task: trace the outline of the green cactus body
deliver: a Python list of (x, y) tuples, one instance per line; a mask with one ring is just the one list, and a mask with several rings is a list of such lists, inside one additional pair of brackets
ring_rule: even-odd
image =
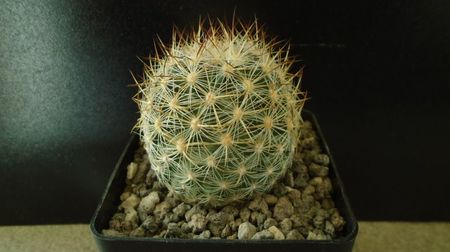
[(299, 87), (302, 71), (292, 74), (287, 71), (293, 62), (288, 57), (288, 50), (274, 49), (274, 42), (267, 42), (256, 22), (248, 26), (228, 27), (219, 22), (207, 29), (200, 26), (196, 32), (187, 36), (174, 32), (172, 44), (168, 46), (162, 46), (163, 53), (146, 65), (142, 82), (138, 83), (139, 91), (135, 98), (140, 110), (140, 117), (136, 126), (146, 149), (152, 168), (156, 173), (158, 178), (168, 189), (181, 196), (185, 201), (219, 205), (252, 197), (255, 193), (268, 191), (292, 163), (293, 155), (299, 139), (301, 120), (300, 112), (304, 102), (304, 96)]

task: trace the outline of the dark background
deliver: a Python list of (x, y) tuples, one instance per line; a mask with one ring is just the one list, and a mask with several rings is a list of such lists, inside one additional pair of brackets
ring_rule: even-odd
[(449, 69), (450, 65), (450, 3), (427, 1), (420, 2), (404, 1), (356, 3), (301, 1), (167, 1), (56, 1), (47, 0), (38, 2), (0, 1), (0, 185), (1, 191), (0, 224), (87, 223), (100, 199), (108, 178), (137, 118), (137, 108), (131, 100), (134, 90), (127, 86), (132, 80), (129, 70), (140, 75), (142, 67), (136, 56), (146, 56), (153, 51), (152, 44), (158, 33), (166, 42), (173, 24), (187, 28), (197, 24), (198, 15), (231, 19), (234, 7), (238, 16), (249, 21), (256, 15), (269, 34), (291, 41), (293, 54), (299, 55), (305, 65), (303, 88), (308, 91), (311, 98), (306, 107), (316, 113), (335, 158), (355, 212), (359, 220), (450, 220), (450, 147), (450, 87)]

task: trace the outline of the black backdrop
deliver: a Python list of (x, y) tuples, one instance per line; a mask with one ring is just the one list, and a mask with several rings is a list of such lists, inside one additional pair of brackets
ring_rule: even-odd
[(1, 189), (0, 224), (68, 223), (88, 222), (98, 202), (114, 164), (126, 141), (137, 116), (136, 108), (131, 100), (134, 90), (126, 85), (132, 82), (129, 70), (139, 74), (142, 68), (136, 56), (145, 56), (152, 51), (152, 42), (157, 33), (166, 41), (169, 37), (172, 24), (187, 28), (196, 24), (199, 15), (230, 19), (235, 7), (238, 17), (249, 20), (256, 15), (269, 34), (291, 41), (293, 53), (300, 56), (306, 65), (303, 86), (312, 98), (306, 107), (316, 113), (334, 154), (357, 217), (366, 220), (450, 220), (450, 163), (449, 159), (450, 121), (449, 54), (450, 40), (450, 4), (429, 1), (417, 2), (405, 1), (385, 4), (375, 1), (368, 3), (349, 4), (338, 1), (327, 3), (312, 1), (177, 1), (171, 0), (143, 1), (46, 1), (0, 1), (0, 114), (0, 185)]

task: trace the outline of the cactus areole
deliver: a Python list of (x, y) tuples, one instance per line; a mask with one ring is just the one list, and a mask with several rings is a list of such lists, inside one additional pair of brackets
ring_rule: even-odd
[(228, 26), (220, 22), (210, 22), (207, 28), (200, 22), (199, 29), (187, 34), (174, 29), (172, 41), (168, 46), (161, 43), (159, 53), (144, 65), (143, 81), (136, 81), (139, 90), (134, 98), (139, 107), (140, 117), (135, 127), (148, 154), (151, 166), (158, 178), (169, 190), (178, 195), (186, 202), (196, 202), (219, 206), (232, 202), (251, 198), (257, 193), (267, 192), (284, 174), (291, 165), (298, 142), (302, 120), (301, 113), (305, 98), (304, 93), (300, 90), (301, 70), (296, 73), (288, 72), (294, 60), (288, 56), (288, 45), (281, 46), (274, 40), (269, 41), (256, 21), (246, 25), (241, 23)]

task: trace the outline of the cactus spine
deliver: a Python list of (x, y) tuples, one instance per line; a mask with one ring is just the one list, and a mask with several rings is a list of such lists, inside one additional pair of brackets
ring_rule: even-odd
[(139, 90), (135, 97), (140, 111), (140, 117), (136, 126), (149, 157), (152, 169), (156, 172), (158, 178), (168, 189), (181, 196), (185, 201), (221, 205), (234, 201), (252, 197), (255, 193), (268, 191), (292, 163), (293, 155), (299, 139), (301, 120), (300, 112), (303, 106), (305, 95), (300, 89), (301, 70), (294, 74), (288, 71), (293, 61), (288, 55), (288, 45), (276, 50), (278, 43), (266, 39), (264, 33), (255, 20), (252, 24), (227, 26), (220, 22), (214, 23), (210, 22), (207, 29), (200, 21), (199, 29), (187, 35), (174, 29), (171, 45), (166, 46), (160, 43), (161, 53), (145, 64), (143, 80), (137, 83)]

